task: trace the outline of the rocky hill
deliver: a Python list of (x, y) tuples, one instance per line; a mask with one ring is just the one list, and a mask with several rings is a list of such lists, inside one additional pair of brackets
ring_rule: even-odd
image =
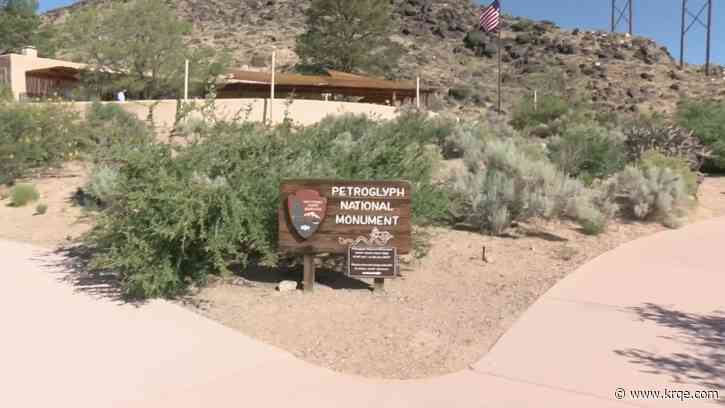
[[(504, 108), (509, 109), (521, 95), (533, 93), (534, 89), (542, 93), (554, 91), (580, 95), (607, 109), (628, 112), (656, 110), (670, 113), (680, 97), (725, 99), (725, 70), (715, 65), (711, 77), (706, 77), (699, 66), (686, 66), (681, 70), (668, 51), (650, 39), (622, 34), (561, 29), (551, 22), (539, 22), (517, 17), (505, 16), (503, 32)], [(420, 75), (425, 84), (439, 88), (443, 96), (439, 104), (462, 114), (480, 112), (481, 107), (491, 107), (496, 98), (497, 41), (494, 37), (476, 31), (476, 8), (470, 0), (392, 0), (395, 8), (392, 39), (401, 45), (404, 51), (399, 70), (389, 75), (407, 79)], [(236, 66), (263, 69), (269, 65), (271, 49), (276, 48), (282, 70), (291, 70), (297, 61), (294, 51), (294, 38), (304, 30), (303, 11), (310, 1), (294, 0), (166, 0), (174, 4), (180, 17), (192, 23), (195, 30), (188, 40), (189, 45), (204, 44), (231, 50)], [(102, 7), (105, 3), (125, 0), (82, 0), (72, 6), (47, 12), (44, 17), (50, 23), (61, 23), (67, 14), (86, 7)]]

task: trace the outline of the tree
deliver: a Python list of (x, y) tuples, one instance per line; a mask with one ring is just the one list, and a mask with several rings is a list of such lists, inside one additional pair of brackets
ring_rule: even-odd
[(390, 0), (312, 0), (310, 7), (305, 11), (307, 31), (297, 37), (296, 50), (303, 65), (316, 66), (348, 72), (359, 71), (388, 72), (396, 65), (400, 50), (389, 39), (392, 9)]
[(130, 93), (148, 98), (179, 96), (183, 84), (185, 59), (190, 59), (190, 84), (196, 88), (202, 87), (223, 72), (227, 60), (225, 53), (216, 53), (207, 48), (192, 49), (185, 46), (184, 37), (191, 32), (191, 25), (179, 19), (173, 10), (163, 2), (156, 0), (135, 0), (126, 4), (113, 3), (110, 7), (102, 9), (90, 8), (70, 16), (63, 28), (64, 37), (70, 54), (79, 60), (87, 63), (94, 68), (84, 76), (84, 82), (96, 91), (102, 93), (112, 90), (127, 89)]
[(37, 14), (38, 4), (38, 0), (0, 0), (0, 53), (17, 51), (26, 46), (36, 46), (43, 55), (52, 55), (53, 51), (51, 44), (52, 31), (41, 26), (41, 20)]

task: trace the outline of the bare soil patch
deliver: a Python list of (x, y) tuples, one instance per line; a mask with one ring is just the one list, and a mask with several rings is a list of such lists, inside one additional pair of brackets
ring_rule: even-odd
[[(622, 223), (612, 226), (607, 233), (595, 237), (582, 234), (575, 225), (564, 222), (540, 222), (515, 228), (510, 237), (492, 237), (466, 232), (441, 229), (428, 229), (432, 235), (430, 253), (420, 261), (414, 261), (403, 270), (401, 279), (386, 282), (386, 293), (372, 294), (367, 283), (348, 279), (336, 272), (319, 271), (315, 294), (304, 294), (299, 291), (280, 293), (275, 290), (276, 283), (284, 279), (301, 281), (301, 271), (262, 271), (224, 282), (218, 282), (190, 297), (185, 303), (194, 310), (252, 337), (284, 349), (309, 362), (341, 372), (369, 377), (405, 379), (428, 377), (459, 371), (476, 362), (532, 303), (557, 282), (589, 260), (628, 241), (667, 229), (660, 225), (649, 223)], [(725, 215), (725, 178), (708, 178), (700, 190), (700, 207), (692, 212), (690, 222)], [(483, 245), (492, 259), (492, 263), (485, 263), (480, 259)]]
[[(40, 194), (40, 199), (23, 207), (12, 207), (8, 206), (9, 199), (0, 200), (0, 239), (31, 243), (37, 245), (45, 247), (54, 247), (62, 242), (77, 238), (91, 227), (91, 221), (85, 216), (81, 207), (75, 203), (73, 198), (78, 188), (83, 186), (86, 182), (88, 177), (88, 171), (84, 163), (70, 162), (59, 169), (48, 171), (36, 177), (17, 181), (21, 183), (29, 183), (35, 185)], [(35, 206), (41, 202), (48, 205), (46, 214), (36, 214)], [(0, 196), (4, 197), (10, 189), (3, 185), (0, 189)]]

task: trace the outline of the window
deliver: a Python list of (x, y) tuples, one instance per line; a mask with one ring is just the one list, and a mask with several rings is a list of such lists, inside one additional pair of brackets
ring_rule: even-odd
[(0, 84), (9, 83), (9, 71), (7, 67), (0, 67)]

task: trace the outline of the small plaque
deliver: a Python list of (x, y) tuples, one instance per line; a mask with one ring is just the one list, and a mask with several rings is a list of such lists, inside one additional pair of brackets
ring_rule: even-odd
[(397, 249), (392, 247), (349, 247), (348, 254), (348, 276), (359, 278), (395, 278), (398, 274), (398, 264)]

